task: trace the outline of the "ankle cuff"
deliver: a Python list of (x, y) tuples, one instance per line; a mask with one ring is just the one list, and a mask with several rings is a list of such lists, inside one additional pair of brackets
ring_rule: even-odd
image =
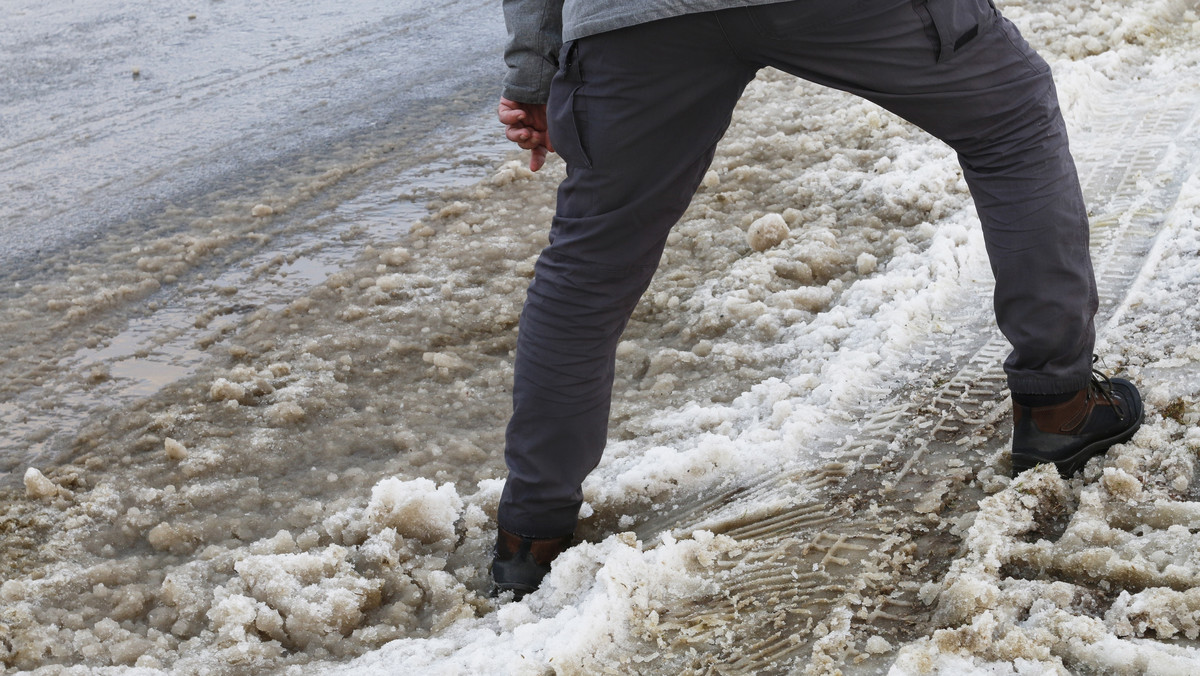
[(1011, 396), (1015, 404), (1028, 407), (1040, 407), (1057, 405), (1067, 402), (1076, 396), (1078, 391), (1053, 394), (1027, 394), (1012, 392)]

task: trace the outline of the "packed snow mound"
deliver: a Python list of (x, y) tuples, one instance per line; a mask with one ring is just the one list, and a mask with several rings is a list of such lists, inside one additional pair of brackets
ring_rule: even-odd
[(1200, 581), (1200, 506), (1195, 485), (1200, 442), (1200, 360), (1193, 342), (1177, 337), (1194, 334), (1200, 323), (1193, 288), (1200, 273), (1200, 177), (1189, 177), (1147, 262), (1147, 273), (1112, 320), (1102, 346), (1127, 365), (1150, 407), (1146, 422), (1135, 438), (1088, 465), (1082, 477), (1066, 483), (1047, 465), (1025, 473), (1004, 490), (982, 501), (964, 540), (965, 555), (955, 560), (946, 576), (922, 591), (938, 607), (938, 630), (900, 650), (892, 674), (1034, 673), (1191, 674), (1200, 669), (1200, 620), (1196, 591)]

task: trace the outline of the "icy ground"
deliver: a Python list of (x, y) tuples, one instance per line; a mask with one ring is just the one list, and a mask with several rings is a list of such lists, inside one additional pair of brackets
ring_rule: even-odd
[[(1200, 436), (1200, 40), (1195, 1), (1140, 2), (1004, 2), (1003, 8), (1054, 66), (1093, 220), (1093, 250), (1102, 293), (1099, 353), (1105, 367), (1138, 381), (1149, 405), (1143, 430), (1068, 482), (1039, 469), (1008, 480), (1008, 404), (998, 363), (1007, 349), (991, 323), (988, 266), (968, 196), (951, 153), (918, 131), (865, 103), (766, 71), (754, 82), (622, 343), (610, 447), (588, 484), (580, 542), (560, 558), (542, 590), (519, 603), (488, 598), (485, 568), (503, 470), (499, 457), (517, 312), (552, 208), (558, 163), (533, 176), (516, 160), (498, 161), (487, 179), (443, 193), (403, 238), (368, 237), (357, 260), (278, 307), (265, 305), (209, 330), (246, 289), (217, 286), (194, 322), (206, 360), (194, 375), (130, 404), (97, 415), (75, 433), (65, 462), (28, 471), (23, 484), (0, 494), (0, 658), (8, 670), (40, 673), (653, 674), (689, 673), (916, 674), (1200, 674), (1200, 480), (1195, 477)], [(193, 256), (229, 248), (252, 236), (250, 216), (223, 229), (140, 240), (116, 265), (29, 291), (22, 306), (5, 306), (5, 322), (39, 322), (81, 330), (148, 295)], [(296, 267), (301, 256), (265, 262), (245, 284), (259, 285)], [(102, 388), (116, 376), (99, 360), (76, 381), (79, 388)]]

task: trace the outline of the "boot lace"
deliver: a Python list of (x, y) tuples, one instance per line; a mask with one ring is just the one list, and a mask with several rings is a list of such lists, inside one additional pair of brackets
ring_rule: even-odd
[(1088, 395), (1089, 402), (1097, 397), (1102, 398), (1119, 413), (1122, 418), (1126, 415), (1123, 399), (1114, 396), (1112, 384), (1108, 376), (1093, 366), (1099, 361), (1098, 355), (1093, 355), (1092, 360), (1093, 365)]

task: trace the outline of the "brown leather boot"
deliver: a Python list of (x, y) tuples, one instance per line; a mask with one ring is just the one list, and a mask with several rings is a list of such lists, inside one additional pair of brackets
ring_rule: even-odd
[(1140, 394), (1135, 386), (1127, 380), (1116, 378), (1110, 379), (1095, 371), (1091, 383), (1068, 401), (1050, 406), (1025, 406), (1014, 403), (1014, 426), (1012, 450), (1012, 476), (1042, 463), (1054, 463), (1063, 478), (1071, 477), (1091, 458), (1106, 451), (1110, 446), (1129, 440), (1140, 426), (1144, 413)]
[(545, 576), (550, 570), (551, 562), (571, 545), (573, 534), (552, 538), (533, 538), (514, 534), (502, 529), (498, 530), (491, 570), (494, 585), (493, 596), (506, 591), (513, 592), (515, 600), (520, 600), (523, 596), (536, 590)]

